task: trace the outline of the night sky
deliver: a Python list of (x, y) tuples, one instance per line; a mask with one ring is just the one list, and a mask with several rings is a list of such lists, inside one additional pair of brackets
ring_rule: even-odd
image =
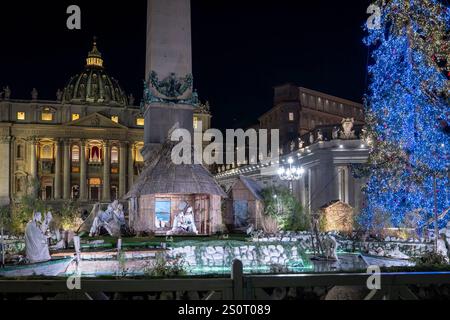
[[(272, 107), (273, 86), (288, 82), (360, 102), (366, 87), (367, 50), (361, 41), (364, 35), (362, 27), (368, 17), (366, 10), (371, 1), (367, 0), (334, 1), (330, 0), (253, 1), (192, 0), (193, 65), (194, 84), (202, 101), (209, 100), (213, 114), (213, 126), (220, 128), (245, 127), (257, 121), (257, 117)], [(144, 77), (146, 29), (146, 0), (115, 1), (16, 1), (2, 2), (0, 25), (0, 87), (10, 85), (13, 98), (29, 99), (32, 87), (38, 88), (40, 99), (55, 99), (56, 90), (64, 87), (71, 76), (83, 70), (87, 53), (91, 48), (93, 35), (98, 36), (98, 46), (103, 55), (108, 73), (118, 80), (127, 93), (133, 93), (139, 102), (142, 95), (142, 81)], [(77, 3), (82, 9), (82, 30), (70, 31), (66, 28), (66, 7)]]

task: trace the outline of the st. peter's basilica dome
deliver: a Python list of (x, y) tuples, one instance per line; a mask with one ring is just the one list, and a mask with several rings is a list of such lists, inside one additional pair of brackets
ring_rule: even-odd
[(86, 65), (84, 71), (72, 77), (64, 90), (63, 97), (63, 101), (66, 103), (81, 104), (95, 104), (113, 106), (128, 106), (127, 96), (120, 86), (117, 80), (111, 77), (105, 72), (103, 62), (102, 55), (97, 48), (96, 42), (94, 40), (93, 47), (86, 60)]

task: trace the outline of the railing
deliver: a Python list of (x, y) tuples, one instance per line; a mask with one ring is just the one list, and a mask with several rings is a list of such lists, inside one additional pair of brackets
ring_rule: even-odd
[[(153, 296), (155, 298), (176, 300), (188, 292), (194, 295), (187, 296), (192, 299), (213, 300), (279, 300), (286, 299), (290, 289), (306, 288), (325, 288), (325, 292), (336, 286), (367, 288), (367, 281), (372, 274), (357, 273), (323, 274), (259, 275), (243, 275), (242, 261), (236, 260), (233, 263), (231, 278), (195, 278), (173, 279), (95, 279), (83, 278), (80, 282), (80, 290), (69, 290), (66, 279), (44, 280), (0, 280), (0, 298), (8, 299), (10, 297), (16, 299), (40, 296), (44, 299), (63, 293), (69, 298), (78, 299), (105, 300)], [(372, 292), (371, 299), (394, 299), (414, 300), (419, 299), (410, 288), (411, 286), (430, 287), (436, 287), (450, 284), (450, 272), (404, 272), (400, 273), (379, 273), (381, 289)]]

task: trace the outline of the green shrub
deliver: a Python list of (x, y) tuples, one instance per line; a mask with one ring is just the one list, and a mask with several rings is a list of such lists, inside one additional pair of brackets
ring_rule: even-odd
[(433, 266), (448, 265), (447, 260), (445, 256), (437, 252), (429, 252), (418, 258), (416, 258), (415, 261), (417, 266), (425, 266), (429, 267)]
[(44, 215), (48, 208), (43, 201), (37, 198), (33, 195), (25, 195), (16, 202), (11, 205), (11, 213), (9, 223), (7, 227), (8, 231), (12, 234), (17, 235), (23, 235), (25, 231), (26, 224), (33, 218), (33, 213), (34, 211), (43, 213)]
[(169, 277), (185, 275), (186, 273), (184, 266), (184, 262), (181, 257), (178, 257), (172, 261), (168, 261), (166, 257), (163, 253), (156, 253), (155, 260), (151, 262), (149, 266), (144, 269), (144, 275), (151, 277)]
[(277, 222), (281, 230), (288, 231), (301, 231), (309, 229), (309, 220), (308, 215), (304, 213), (303, 208), (288, 188), (282, 187), (270, 187), (263, 190), (262, 193), (264, 199), (265, 211), (265, 215), (275, 219)]

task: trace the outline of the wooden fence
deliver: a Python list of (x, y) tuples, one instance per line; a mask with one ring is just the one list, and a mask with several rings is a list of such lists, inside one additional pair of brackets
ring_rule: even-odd
[[(164, 298), (181, 299), (182, 293), (194, 292), (193, 299), (214, 300), (260, 300), (285, 299), (287, 290), (294, 288), (309, 288), (322, 287), (330, 289), (335, 286), (366, 287), (370, 274), (353, 274), (349, 273), (335, 274), (248, 275), (244, 275), (241, 261), (234, 260), (231, 277), (227, 278), (196, 278), (174, 279), (108, 279), (84, 278), (80, 280), (81, 289), (70, 290), (67, 284), (67, 279), (41, 280), (0, 280), (0, 299), (23, 299), (38, 298), (42, 299), (53, 298), (57, 295), (62, 299), (75, 299), (104, 300), (153, 296), (155, 300), (161, 298), (161, 294), (165, 294)], [(409, 300), (418, 298), (410, 289), (411, 286), (437, 286), (450, 284), (450, 272), (413, 272), (409, 273), (380, 273), (381, 285), (381, 290), (374, 291), (369, 297), (373, 299), (402, 299)], [(271, 292), (276, 289), (278, 293), (275, 297)]]

